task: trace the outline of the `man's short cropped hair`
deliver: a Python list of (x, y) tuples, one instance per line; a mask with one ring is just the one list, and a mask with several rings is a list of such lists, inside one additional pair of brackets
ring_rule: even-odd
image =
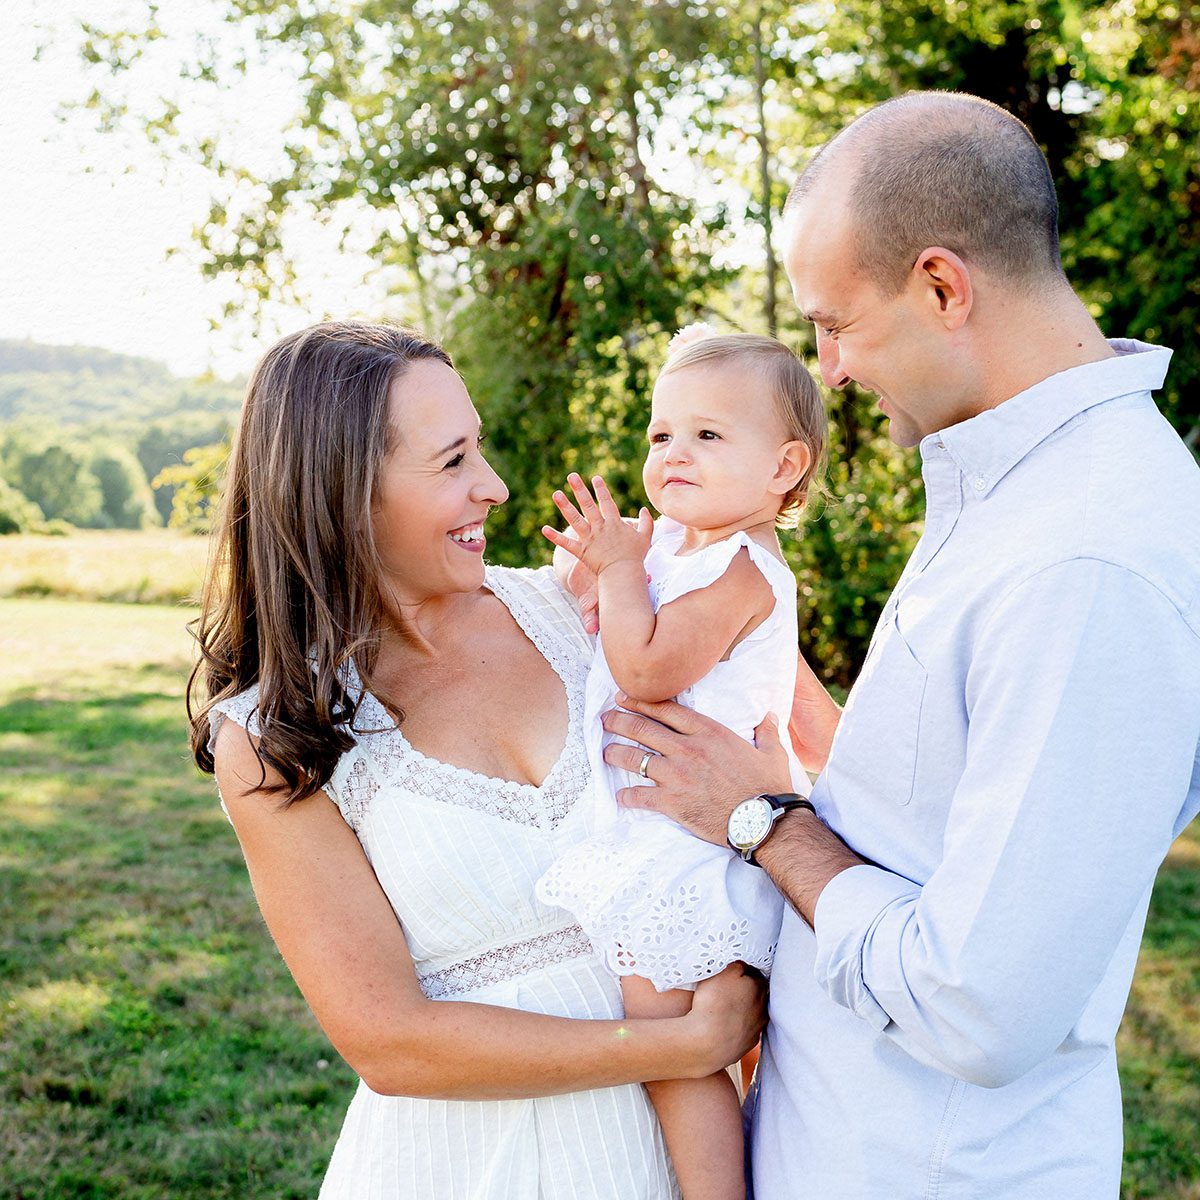
[(787, 210), (799, 203), (834, 166), (848, 168), (848, 201), (856, 239), (856, 265), (886, 296), (899, 293), (921, 251), (940, 245), (1009, 284), (1035, 286), (1060, 272), (1056, 194), (1046, 159), (1026, 125), (1003, 109), (979, 98), (956, 93), (913, 93), (885, 102), (861, 116), (815, 154), (788, 196)]

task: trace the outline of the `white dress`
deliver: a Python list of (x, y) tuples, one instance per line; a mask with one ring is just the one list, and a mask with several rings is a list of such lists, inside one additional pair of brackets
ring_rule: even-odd
[[(738, 960), (769, 973), (780, 929), (783, 901), (766, 873), (728, 849), (698, 839), (661, 813), (619, 807), (614, 796), (619, 788), (647, 785), (638, 775), (605, 765), (602, 751), (611, 739), (602, 728), (600, 714), (614, 706), (617, 687), (603, 653), (603, 630), (588, 679), (585, 713), (587, 747), (594, 772), (588, 807), (589, 836), (568, 848), (538, 883), (539, 898), (570, 911), (615, 973), (649, 979), (658, 990), (690, 987)], [(687, 556), (677, 556), (684, 534), (683, 527), (660, 518), (646, 564), (653, 610), (718, 580), (743, 548), (773, 588), (776, 604), (768, 617), (705, 676), (678, 696), (679, 702), (719, 721), (748, 740), (768, 712), (775, 712), (785, 728), (792, 704), (799, 647), (795, 580), (788, 566), (742, 532)], [(810, 781), (788, 748), (794, 791), (807, 795)]]
[[(326, 790), (354, 830), (403, 929), (423, 991), (433, 1000), (476, 1002), (574, 1018), (619, 1019), (623, 1012), (620, 990), (571, 916), (536, 900), (534, 884), (580, 825), (568, 819), (588, 783), (589, 765), (583, 738), (584, 687), (592, 649), (575, 610), (549, 573), (488, 567), (487, 583), (563, 681), (569, 704), (569, 729), (562, 754), (540, 787), (488, 777), (429, 758), (410, 746), (374, 697), (365, 695), (356, 725), (356, 745), (342, 757)], [(349, 1109), (320, 1193), (322, 1200), (673, 1200), (679, 1194), (659, 1126), (643, 1086), (634, 1084), (532, 1099), (451, 1101), (377, 1095), (361, 1082)], [(220, 705), (211, 718), (213, 735), (226, 716), (257, 733), (257, 688)]]

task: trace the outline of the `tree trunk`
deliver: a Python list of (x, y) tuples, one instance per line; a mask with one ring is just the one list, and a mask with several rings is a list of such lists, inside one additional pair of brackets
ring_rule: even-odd
[(776, 297), (776, 284), (777, 266), (773, 242), (769, 143), (765, 115), (765, 66), (763, 48), (763, 16), (760, 4), (755, 27), (754, 53), (755, 65), (755, 93), (758, 121), (757, 138), (759, 145), (760, 188), (762, 218), (766, 258), (766, 274), (764, 304), (764, 315), (769, 335), (775, 337), (777, 332)]

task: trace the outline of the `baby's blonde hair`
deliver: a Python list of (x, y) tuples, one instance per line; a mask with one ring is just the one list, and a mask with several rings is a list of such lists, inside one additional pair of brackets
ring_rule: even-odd
[(739, 363), (756, 372), (769, 388), (790, 440), (800, 441), (810, 450), (810, 464), (803, 476), (782, 499), (776, 522), (781, 528), (794, 528), (799, 522), (812, 486), (823, 468), (827, 441), (827, 416), (821, 392), (816, 382), (801, 360), (785, 345), (772, 337), (743, 333), (704, 336), (688, 342), (669, 354), (659, 379), (693, 366)]

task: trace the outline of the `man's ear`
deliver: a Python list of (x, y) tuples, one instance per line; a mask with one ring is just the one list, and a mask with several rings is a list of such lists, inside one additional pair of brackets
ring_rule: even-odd
[(919, 255), (913, 268), (913, 275), (916, 286), (921, 289), (922, 298), (935, 318), (949, 330), (956, 330), (965, 323), (973, 305), (973, 287), (969, 269), (960, 256), (946, 247), (928, 247)]
[(795, 487), (809, 470), (812, 463), (812, 452), (806, 444), (797, 440), (784, 443), (780, 448), (776, 470), (768, 491), (775, 495), (785, 495)]

